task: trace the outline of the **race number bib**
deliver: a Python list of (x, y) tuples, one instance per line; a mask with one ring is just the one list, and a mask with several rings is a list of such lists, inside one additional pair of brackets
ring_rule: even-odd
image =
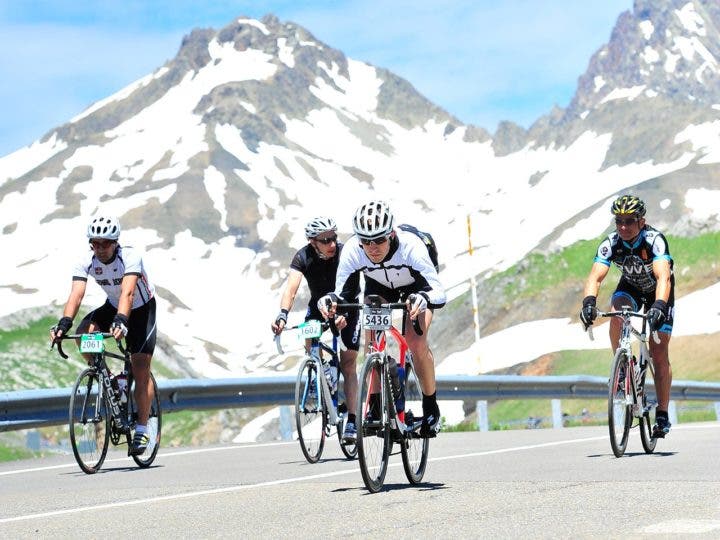
[(386, 330), (390, 329), (392, 322), (391, 310), (388, 308), (380, 308), (368, 306), (364, 306), (362, 315), (363, 317), (363, 327), (368, 330)]
[(322, 334), (322, 325), (320, 321), (316, 320), (310, 320), (298, 325), (298, 337), (301, 339), (306, 339), (319, 338)]
[(80, 341), (80, 353), (102, 353), (104, 350), (104, 339), (102, 334), (82, 334)]

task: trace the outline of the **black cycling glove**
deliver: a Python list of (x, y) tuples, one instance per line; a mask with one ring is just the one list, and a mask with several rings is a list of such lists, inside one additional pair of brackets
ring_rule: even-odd
[(53, 330), (57, 336), (58, 331), (62, 331), (62, 335), (67, 335), (69, 331), (72, 327), (73, 321), (71, 317), (63, 316), (53, 328)]
[(127, 335), (128, 331), (127, 324), (128, 326), (128, 317), (122, 314), (117, 313), (114, 318), (110, 328), (111, 333), (116, 327), (120, 329), (124, 338)]
[(583, 306), (580, 312), (580, 318), (583, 324), (585, 329), (592, 325), (597, 316), (596, 301), (596, 296), (588, 295), (583, 300)]
[(662, 300), (656, 300), (648, 311), (647, 314), (647, 320), (651, 331), (656, 331), (660, 329), (664, 323), (667, 317), (667, 303)]

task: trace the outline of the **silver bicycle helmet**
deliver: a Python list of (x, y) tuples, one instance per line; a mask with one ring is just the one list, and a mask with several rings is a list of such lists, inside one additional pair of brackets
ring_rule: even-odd
[(316, 238), (320, 233), (331, 231), (337, 231), (337, 227), (336, 223), (332, 218), (326, 217), (316, 217), (307, 223), (305, 230), (306, 239)]
[(105, 216), (97, 216), (92, 219), (87, 229), (87, 238), (99, 238), (117, 241), (120, 235), (120, 225), (118, 221), (115, 217)]
[(375, 200), (364, 204), (356, 210), (352, 223), (355, 234), (362, 239), (374, 239), (389, 234), (393, 229), (393, 224), (394, 218), (386, 202)]

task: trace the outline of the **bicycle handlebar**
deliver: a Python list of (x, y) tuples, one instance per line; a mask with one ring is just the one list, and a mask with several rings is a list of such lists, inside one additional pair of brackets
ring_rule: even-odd
[[(406, 304), (401, 302), (396, 302), (392, 303), (387, 303), (371, 304), (372, 307), (376, 307), (393, 310), (396, 309), (406, 309)], [(340, 304), (337, 304), (337, 309), (348, 309), (361, 310), (369, 304), (359, 303), (344, 303)], [(419, 321), (416, 319), (411, 320), (413, 329), (418, 336), (424, 335), (420, 326)]]
[[(278, 354), (284, 354), (281, 341), (281, 335), (283, 331), (290, 330), (295, 330), (301, 327), (304, 323), (300, 323), (292, 326), (285, 326), (280, 333), (276, 334), (273, 338), (277, 348)], [(327, 321), (321, 321), (321, 327), (323, 332), (329, 328), (334, 336), (337, 337), (339, 333), (333, 322)]]
[[(58, 354), (64, 359), (69, 359), (68, 355), (64, 353), (61, 342), (66, 339), (80, 339), (84, 335), (90, 334), (97, 335), (101, 335), (105, 339), (114, 337), (112, 333), (100, 332), (89, 332), (85, 334), (69, 334), (57, 337), (52, 341), (50, 349), (51, 351), (57, 343)], [(126, 349), (122, 344), (122, 340), (117, 339), (116, 342), (119, 349), (124, 356), (127, 357), (128, 353)]]
[[(629, 310), (630, 309), (621, 309), (623, 310), (604, 312), (597, 309), (597, 317), (620, 317), (624, 319), (628, 319), (635, 317), (647, 320), (647, 314)], [(651, 333), (653, 340), (656, 344), (661, 343), (657, 331), (652, 331)], [(590, 340), (594, 342), (594, 336), (592, 330), (592, 324), (586, 328)]]

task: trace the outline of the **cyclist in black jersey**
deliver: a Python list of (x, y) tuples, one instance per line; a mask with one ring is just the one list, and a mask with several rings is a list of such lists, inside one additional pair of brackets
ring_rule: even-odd
[[(304, 276), (307, 282), (311, 295), (305, 319), (323, 320), (322, 316), (317, 307), (317, 302), (320, 297), (334, 290), (339, 257), (344, 245), (337, 241), (337, 227), (333, 218), (317, 217), (309, 222), (304, 230), (309, 243), (298, 251), (293, 258), (280, 305), (280, 312), (270, 327), (275, 335), (280, 334), (287, 323), (287, 316), (293, 304)], [(343, 373), (345, 398), (348, 409), (348, 419), (343, 434), (343, 442), (352, 443), (356, 440), (355, 410), (357, 395), (357, 384), (356, 363), (360, 339), (359, 316), (357, 312), (352, 312), (346, 316), (338, 317), (336, 322), (344, 349), (340, 353), (340, 368)], [(355, 299), (359, 292), (359, 278), (355, 283)]]
[[(671, 425), (668, 419), (668, 409), (672, 376), (668, 350), (674, 318), (674, 285), (673, 262), (665, 235), (645, 223), (646, 204), (634, 195), (622, 195), (613, 202), (611, 210), (615, 217), (616, 230), (601, 242), (585, 287), (583, 305), (579, 316), (586, 329), (596, 318), (596, 298), (601, 283), (606, 276), (612, 262), (621, 269), (622, 275), (611, 301), (612, 309), (619, 310), (624, 305), (630, 305), (636, 311), (642, 307), (646, 310), (650, 330), (658, 332), (660, 343), (650, 340), (650, 351), (655, 367), (655, 383), (658, 401), (653, 436), (663, 438), (670, 430)], [(610, 336), (613, 352), (618, 346), (622, 323), (619, 318), (610, 318)]]
[(150, 365), (156, 342), (156, 306), (154, 288), (148, 277), (140, 252), (134, 248), (119, 245), (120, 225), (115, 217), (97, 216), (88, 224), (87, 233), (91, 251), (78, 260), (73, 270), (71, 291), (63, 311), (63, 316), (51, 330), (51, 340), (68, 333), (85, 295), (88, 277), (93, 277), (108, 296), (105, 303), (85, 316), (78, 326), (78, 333), (101, 331), (112, 333), (117, 340), (126, 337), (127, 348), (131, 354), (132, 372), (135, 383), (135, 398), (138, 408), (138, 422), (130, 450), (132, 455), (141, 455), (146, 450), (149, 440), (146, 429), (153, 395), (153, 386), (150, 377)]
[(407, 311), (411, 320), (418, 320), (423, 333), (419, 335), (412, 331), (403, 333), (413, 356), (423, 394), (423, 422), (420, 433), (426, 437), (434, 437), (441, 428), (441, 417), (436, 398), (436, 387), (434, 358), (428, 343), (428, 333), (434, 310), (443, 307), (446, 301), (445, 292), (425, 245), (416, 235), (393, 227), (394, 217), (385, 201), (371, 201), (358, 208), (353, 219), (354, 236), (348, 240), (340, 258), (335, 291), (320, 299), (318, 306), (325, 317), (334, 313), (338, 302), (351, 302), (360, 273), (364, 275), (365, 282), (364, 295), (377, 294), (389, 302), (407, 301)]

